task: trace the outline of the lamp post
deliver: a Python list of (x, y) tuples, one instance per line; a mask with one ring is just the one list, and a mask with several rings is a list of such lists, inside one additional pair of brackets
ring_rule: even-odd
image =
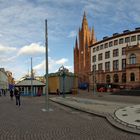
[(63, 98), (65, 98), (65, 74), (64, 70), (62, 75), (63, 79)]
[(31, 96), (33, 96), (33, 75), (32, 62), (32, 56), (31, 58)]
[(61, 66), (59, 69), (60, 75), (62, 76), (63, 80), (63, 98), (65, 98), (65, 80), (66, 72), (69, 71), (65, 68), (63, 67), (65, 66)]
[(94, 86), (93, 95), (97, 94), (96, 93), (96, 73), (95, 60), (94, 61), (93, 74), (94, 78), (93, 81), (94, 85), (93, 88)]
[(49, 108), (49, 103), (48, 90), (48, 38), (47, 25), (47, 20), (45, 20), (45, 40), (46, 54), (45, 52), (46, 60), (46, 72), (45, 77), (46, 81), (45, 92), (45, 108), (42, 109), (43, 112), (50, 111), (52, 110)]
[(46, 110), (49, 111), (49, 103), (48, 90), (48, 38), (47, 25), (47, 20), (45, 20), (45, 36), (46, 40), (45, 44), (46, 48)]

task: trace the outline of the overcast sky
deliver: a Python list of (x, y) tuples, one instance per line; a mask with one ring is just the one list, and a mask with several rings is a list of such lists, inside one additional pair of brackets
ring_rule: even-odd
[(33, 67), (36, 71), (36, 75), (45, 75), (45, 44), (44, 46), (45, 38), (45, 19), (49, 20), (48, 21), (48, 35), (49, 57), (49, 73), (57, 71), (60, 66), (63, 65), (70, 69), (70, 71), (73, 71), (73, 48), (75, 43), (75, 39), (82, 21), (84, 11), (86, 11), (89, 27), (94, 27), (97, 40), (101, 40), (105, 36), (110, 36), (114, 33), (118, 32), (119, 33), (126, 29), (133, 30), (137, 27), (140, 27), (140, 0), (10, 0), (0, 0), (0, 66), (12, 72), (15, 79), (18, 79), (27, 74), (30, 69), (30, 58), (33, 57)]

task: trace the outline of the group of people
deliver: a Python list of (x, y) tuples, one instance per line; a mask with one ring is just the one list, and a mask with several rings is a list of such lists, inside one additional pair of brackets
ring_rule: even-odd
[(11, 100), (13, 100), (13, 96), (15, 96), (16, 100), (16, 105), (20, 106), (21, 105), (20, 102), (20, 92), (16, 87), (13, 91), (13, 89), (10, 90), (10, 94)]
[(5, 97), (6, 95), (7, 89), (0, 89), (0, 96), (4, 95)]

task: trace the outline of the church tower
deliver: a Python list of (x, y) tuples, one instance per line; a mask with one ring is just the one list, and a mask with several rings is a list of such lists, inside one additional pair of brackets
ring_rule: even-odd
[(94, 43), (96, 42), (94, 34), (94, 29), (90, 30), (88, 26), (88, 22), (86, 18), (86, 13), (84, 12), (82, 23), (82, 27), (80, 28), (79, 29), (79, 33), (78, 40), (77, 42), (77, 38), (76, 38), (74, 50), (74, 73), (78, 75), (79, 79), (79, 81), (80, 83), (85, 82), (89, 82), (89, 74), (91, 70), (90, 69), (91, 64), (90, 60), (91, 61), (90, 55), (91, 51), (90, 53), (90, 48), (89, 46)]

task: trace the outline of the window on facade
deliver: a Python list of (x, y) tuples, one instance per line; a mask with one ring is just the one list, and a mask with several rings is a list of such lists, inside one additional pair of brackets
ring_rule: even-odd
[(113, 63), (113, 70), (118, 70), (119, 68), (119, 61), (118, 60), (114, 60)]
[(106, 52), (105, 53), (105, 59), (111, 58), (110, 57), (110, 51)]
[(126, 83), (126, 73), (123, 73), (122, 76), (122, 83)]
[(104, 49), (103, 48), (103, 45), (100, 45), (100, 50)]
[(137, 40), (140, 40), (140, 35), (138, 35), (137, 38)]
[(126, 59), (122, 59), (122, 70), (125, 70), (126, 68)]
[(125, 43), (126, 43), (130, 42), (130, 38), (128, 37), (125, 38)]
[(131, 41), (136, 41), (136, 36), (132, 36), (131, 39)]
[(92, 67), (92, 71), (96, 70), (96, 65), (93, 65)]
[(123, 38), (122, 38), (120, 39), (119, 40), (119, 44), (123, 44)]
[(132, 64), (136, 64), (136, 55), (135, 54), (131, 54), (129, 58), (129, 63)]
[(108, 48), (108, 43), (105, 43), (104, 48)]
[(114, 49), (116, 50), (113, 50), (113, 57), (117, 57), (118, 55), (118, 49)]
[(118, 45), (118, 40), (114, 40), (114, 45)]
[(95, 55), (93, 56), (92, 57), (92, 62), (96, 62), (96, 55)]
[(105, 62), (105, 69), (106, 71), (110, 71), (110, 62)]
[(109, 47), (112, 47), (113, 46), (113, 42), (111, 42), (113, 41), (109, 42)]
[(130, 74), (130, 79), (131, 81), (135, 81), (135, 74), (133, 73)]
[(102, 70), (102, 63), (101, 63), (99, 64), (98, 65), (98, 70)]
[(98, 45), (96, 50), (99, 51), (99, 47)]
[(102, 53), (100, 54), (98, 54), (98, 59), (99, 61), (102, 60)]
[(114, 82), (114, 83), (118, 83), (119, 81), (119, 79), (118, 74), (114, 74), (113, 78)]
[(96, 48), (93, 48), (93, 52), (97, 51), (96, 50)]
[(106, 83), (110, 83), (111, 82), (110, 78), (111, 80), (110, 75), (106, 75)]
[(126, 48), (124, 48), (126, 47), (122, 48), (122, 55), (126, 55)]

